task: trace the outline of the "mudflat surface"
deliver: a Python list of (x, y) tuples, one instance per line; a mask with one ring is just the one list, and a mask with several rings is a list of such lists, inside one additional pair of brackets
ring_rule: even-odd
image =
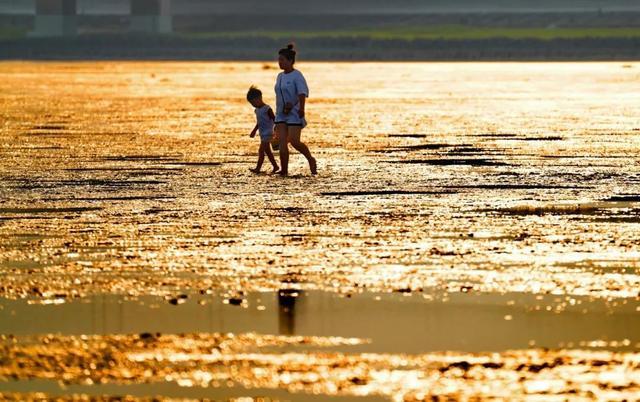
[(277, 69), (262, 63), (30, 63), (0, 63), (0, 296), (1, 370), (3, 397), (21, 399), (34, 393), (184, 397), (301, 399), (369, 397), (417, 401), (435, 395), (488, 398), (627, 398), (637, 393), (640, 382), (639, 331), (640, 119), (638, 115), (640, 63), (301, 63), (312, 90), (304, 138), (319, 161), (319, 176), (311, 177), (302, 156), (292, 153), (291, 178), (251, 174), (258, 144), (247, 137), (255, 118), (243, 95), (250, 84), (261, 86), (268, 104)]

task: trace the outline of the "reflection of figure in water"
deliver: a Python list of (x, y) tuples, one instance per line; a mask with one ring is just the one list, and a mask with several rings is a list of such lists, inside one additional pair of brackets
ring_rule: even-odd
[(300, 296), (300, 291), (293, 289), (281, 289), (278, 293), (279, 329), (279, 333), (282, 335), (293, 335), (295, 332), (295, 308), (296, 298)]
[(294, 46), (290, 44), (286, 48), (280, 49), (278, 62), (280, 67), (283, 71), (277, 77), (275, 88), (276, 96), (276, 115), (275, 120), (276, 130), (280, 143), (279, 148), (281, 164), (280, 175), (288, 176), (289, 151), (288, 144), (304, 155), (308, 162), (313, 176), (317, 173), (316, 161), (305, 144), (301, 142), (301, 130), (306, 126), (305, 111), (305, 105), (306, 99), (309, 95), (309, 90), (305, 79), (302, 73), (294, 68), (296, 53)]

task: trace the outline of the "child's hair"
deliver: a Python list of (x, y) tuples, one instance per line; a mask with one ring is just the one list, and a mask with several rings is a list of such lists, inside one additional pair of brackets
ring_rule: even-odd
[(255, 100), (253, 99), (258, 99), (262, 97), (262, 91), (255, 86), (251, 86), (246, 95), (248, 101)]
[(294, 64), (295, 63), (296, 53), (295, 47), (293, 43), (289, 43), (286, 48), (283, 48), (279, 50), (278, 54), (283, 56), (289, 60)]

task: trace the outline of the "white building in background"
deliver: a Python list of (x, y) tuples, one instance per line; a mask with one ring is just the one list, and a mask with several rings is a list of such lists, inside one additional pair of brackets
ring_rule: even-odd
[[(33, 37), (69, 36), (77, 34), (77, 25), (78, 13), (96, 15), (96, 10), (88, 10), (86, 1), (80, 0), (35, 0), (35, 16), (34, 29), (29, 35)], [(157, 33), (171, 33), (173, 29), (171, 6), (171, 0), (129, 0), (129, 11), (131, 24), (130, 28), (132, 32)]]
[(35, 7), (35, 13), (34, 29), (29, 35), (35, 37), (60, 36), (66, 36), (75, 35), (77, 31), (77, 5), (76, 0), (36, 0)]
[(171, 8), (171, 0), (131, 0), (131, 6), (130, 10), (131, 20), (131, 30), (134, 32), (157, 33), (171, 33), (173, 30), (173, 26)]

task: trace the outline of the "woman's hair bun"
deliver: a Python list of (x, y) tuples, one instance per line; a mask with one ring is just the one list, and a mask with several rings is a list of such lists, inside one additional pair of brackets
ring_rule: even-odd
[(294, 43), (289, 43), (286, 47), (279, 50), (278, 54), (283, 56), (294, 63), (295, 63), (296, 53), (295, 47)]

